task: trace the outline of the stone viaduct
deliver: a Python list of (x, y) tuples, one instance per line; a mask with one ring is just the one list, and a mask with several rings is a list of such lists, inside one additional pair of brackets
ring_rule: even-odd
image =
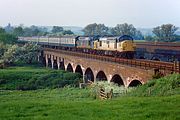
[(109, 82), (113, 82), (119, 84), (117, 85), (122, 85), (126, 87), (133, 86), (135, 86), (146, 83), (148, 80), (152, 79), (153, 73), (154, 75), (154, 70), (150, 69), (144, 69), (121, 64), (104, 61), (88, 58), (78, 56), (71, 54), (73, 55), (70, 55), (65, 52), (63, 52), (59, 50), (48, 49), (44, 49), (43, 57), (44, 57), (46, 65), (46, 67), (51, 67), (54, 69), (62, 69), (70, 72), (79, 73), (83, 76), (83, 81), (86, 83), (88, 81), (96, 82), (97, 81), (107, 80)]

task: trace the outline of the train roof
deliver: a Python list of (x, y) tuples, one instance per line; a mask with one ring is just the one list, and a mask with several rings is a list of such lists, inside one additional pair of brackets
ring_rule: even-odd
[(131, 36), (127, 35), (121, 35), (123, 36), (119, 36), (109, 37), (100, 37), (100, 39), (98, 40), (104, 41), (102, 40), (107, 40), (105, 41), (110, 40), (108, 41), (113, 40), (111, 41), (116, 40), (120, 41), (129, 40), (133, 40), (133, 38)]
[(119, 41), (128, 40), (133, 40), (133, 38), (131, 36), (127, 35), (123, 35), (118, 38)]
[(91, 38), (87, 36), (79, 36), (78, 39), (81, 40), (91, 40)]
[(98, 39), (102, 41), (105, 40), (103, 41), (111, 40), (112, 40), (112, 41), (117, 39), (117, 37), (101, 37)]

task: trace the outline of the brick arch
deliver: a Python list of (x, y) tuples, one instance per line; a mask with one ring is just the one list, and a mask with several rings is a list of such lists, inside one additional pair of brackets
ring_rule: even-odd
[(52, 68), (51, 58), (48, 58), (48, 67)]
[(104, 81), (108, 80), (106, 75), (104, 71), (102, 71), (102, 70), (98, 72), (96, 76), (96, 81)]
[[(136, 75), (135, 75), (128, 78), (128, 83), (127, 83), (127, 87), (132, 86), (133, 83), (133, 86), (137, 86), (137, 85), (134, 85), (135, 83), (134, 82), (136, 82), (136, 84), (138, 83), (139, 80), (139, 83), (144, 84), (144, 82), (142, 78)], [(135, 81), (133, 82), (133, 81)], [(131, 84), (131, 85), (130, 84)]]
[(70, 72), (73, 72), (73, 67), (70, 62), (67, 66), (66, 70)]
[(142, 83), (138, 80), (135, 80), (131, 81), (128, 87), (136, 87), (140, 85), (142, 85)]
[(119, 85), (120, 86), (125, 86), (124, 82), (120, 75), (119, 74), (115, 74), (112, 78), (110, 82), (114, 82), (114, 83)]
[(53, 66), (54, 69), (58, 69), (57, 59), (52, 60), (54, 61)]
[(89, 80), (93, 82), (95, 81), (95, 79), (93, 71), (89, 66), (85, 71), (84, 76), (85, 74), (85, 82), (87, 82)]
[(43, 66), (46, 66), (46, 57), (43, 56), (42, 58), (42, 62)]
[(65, 65), (63, 61), (60, 61), (60, 66), (59, 67), (61, 70), (65, 70)]
[(75, 73), (79, 73), (79, 74), (83, 75), (83, 71), (81, 66), (79, 65), (77, 65), (75, 69)]

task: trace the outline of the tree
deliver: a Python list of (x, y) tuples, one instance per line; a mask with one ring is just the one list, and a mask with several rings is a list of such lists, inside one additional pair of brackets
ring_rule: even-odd
[(118, 24), (113, 28), (112, 29), (111, 27), (110, 34), (114, 36), (129, 35), (133, 37), (135, 39), (140, 40), (144, 39), (143, 35), (142, 35), (141, 31), (137, 30), (132, 24), (123, 23), (125, 24)]
[(17, 50), (16, 54), (17, 58), (16, 56), (16, 61), (20, 61), (25, 63), (30, 64), (34, 61), (38, 60), (36, 59), (37, 57), (41, 52), (41, 47), (36, 44), (26, 43), (28, 44), (26, 44), (19, 49)]
[(136, 32), (136, 28), (131, 24), (123, 23), (125, 24), (117, 24), (116, 27), (112, 28), (112, 32), (114, 32), (111, 34), (121, 36), (122, 35), (126, 35), (135, 36)]
[(18, 46), (16, 45), (6, 45), (6, 47), (4, 51), (3, 55), (0, 59), (0, 68), (4, 68), (5, 66), (10, 64), (15, 61), (16, 56), (15, 55), (18, 48)]
[(70, 30), (66, 30), (61, 33), (64, 35), (73, 35), (74, 33)]
[(179, 41), (180, 43), (180, 35), (175, 35), (175, 41)]
[(5, 33), (5, 29), (4, 29), (0, 27), (0, 33)]
[(48, 30), (46, 27), (40, 27), (38, 28), (39, 30), (38, 36), (46, 36), (48, 33), (49, 35)]
[(178, 28), (171, 24), (163, 24), (163, 25), (155, 27), (152, 32), (156, 35), (158, 41), (165, 41), (170, 42), (175, 40), (175, 32)]
[(136, 31), (134, 38), (134, 39), (139, 40), (144, 40), (144, 36), (142, 35), (141, 31), (137, 30)]
[(36, 26), (33, 25), (30, 27), (31, 31), (31, 36), (38, 36), (38, 35), (40, 32), (39, 28)]
[(37, 57), (35, 56), (38, 56), (41, 52), (41, 47), (35, 44), (28, 43), (21, 47), (16, 45), (6, 44), (6, 45), (1, 43), (0, 46), (1, 47), (3, 48), (0, 48), (0, 68), (4, 68), (6, 66), (19, 61), (22, 63), (30, 64), (38, 59), (36, 59)]
[(1, 42), (0, 45), (0, 60), (4, 54), (4, 53), (7, 49), (7, 45), (6, 45)]
[(12, 33), (14, 29), (9, 22), (8, 25), (4, 28), (7, 33)]
[(13, 34), (17, 36), (23, 36), (24, 35), (24, 31), (22, 27), (19, 26), (19, 27), (14, 28)]
[(24, 28), (24, 36), (38, 36), (40, 33), (40, 31), (38, 27), (33, 25), (30, 27), (28, 27)]
[(90, 24), (86, 26), (83, 30), (84, 34), (90, 36), (94, 35), (95, 34), (95, 30), (97, 25), (95, 22), (94, 24)]
[(97, 34), (95, 34), (101, 36), (108, 35), (108, 27), (107, 27), (103, 24), (98, 24), (96, 28), (96, 29)]
[(154, 41), (155, 40), (153, 36), (147, 35), (149, 36), (145, 36), (144, 39), (147, 41)]
[(6, 33), (0, 33), (0, 42), (1, 42), (5, 44), (13, 44), (17, 42), (17, 37), (14, 35)]
[(99, 35), (100, 36), (108, 35), (108, 29), (109, 31), (108, 26), (107, 28), (104, 24), (100, 24), (92, 23), (94, 24), (90, 24), (86, 26), (83, 30), (83, 32), (86, 34), (84, 35), (93, 36)]
[(55, 26), (53, 26), (53, 28), (51, 32), (54, 33), (64, 32), (63, 31), (63, 27)]
[(109, 34), (113, 36), (116, 36), (117, 35), (115, 29), (113, 28), (109, 28)]

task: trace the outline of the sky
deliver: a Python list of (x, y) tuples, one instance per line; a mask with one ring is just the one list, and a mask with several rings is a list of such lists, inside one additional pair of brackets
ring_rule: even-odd
[(16, 25), (23, 24), (26, 26), (34, 25), (45, 26), (51, 26), (55, 25), (62, 26), (77, 26), (84, 27), (88, 24), (93, 23), (102, 23), (110, 27), (112, 27), (118, 24), (127, 23), (132, 24), (136, 27), (147, 28), (158, 26), (164, 24), (170, 23), (180, 27), (180, 0), (0, 0), (0, 26), (5, 26), (9, 23)]

